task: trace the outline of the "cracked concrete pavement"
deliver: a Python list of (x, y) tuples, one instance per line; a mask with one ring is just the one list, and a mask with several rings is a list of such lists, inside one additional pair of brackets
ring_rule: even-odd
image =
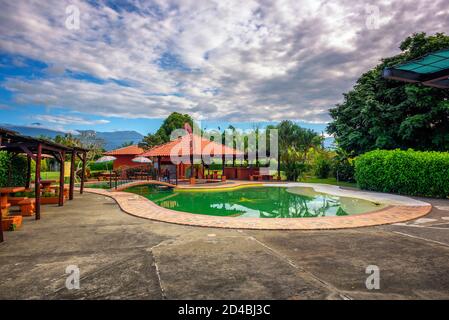
[[(449, 200), (428, 200), (435, 208), (424, 218), (401, 224), (366, 228), (322, 231), (263, 231), (220, 229), (183, 226), (152, 221), (131, 216), (121, 211), (112, 199), (100, 195), (83, 194), (66, 203), (65, 207), (43, 206), (42, 221), (26, 218), (21, 230), (5, 233), (6, 241), (0, 245), (0, 299), (395, 299), (449, 299)], [(376, 265), (380, 267), (381, 288), (377, 290), (366, 290), (365, 281), (368, 276), (365, 272), (367, 265)], [(68, 290), (65, 286), (66, 277), (65, 270), (69, 264), (80, 267), (80, 290)]]

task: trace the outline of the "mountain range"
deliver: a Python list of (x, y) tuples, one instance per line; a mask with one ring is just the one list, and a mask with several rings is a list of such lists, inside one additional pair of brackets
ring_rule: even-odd
[[(87, 134), (91, 137), (104, 141), (104, 147), (106, 150), (110, 150), (118, 148), (124, 144), (131, 142), (135, 144), (139, 143), (143, 138), (143, 135), (135, 131), (124, 131), (102, 132), (91, 130), (76, 130), (79, 134), (74, 133), (73, 136), (81, 136), (82, 133)], [(41, 127), (13, 125), (7, 124), (0, 124), (0, 127), (15, 131), (23, 135), (35, 137), (42, 136), (48, 137), (53, 139), (58, 135), (62, 135), (67, 134), (64, 132)]]
[[(79, 136), (89, 136), (90, 138), (94, 137), (104, 142), (104, 148), (109, 151), (121, 147), (125, 143), (131, 142), (135, 144), (139, 143), (143, 138), (143, 135), (135, 131), (124, 131), (102, 132), (91, 130), (77, 130)], [(17, 132), (21, 134), (34, 137), (43, 136), (53, 138), (58, 135), (64, 135), (65, 133), (61, 131), (53, 130), (47, 128), (28, 126), (24, 126), (5, 124), (0, 124), (0, 126)], [(334, 137), (326, 137), (324, 141), (324, 147), (328, 149), (334, 149)], [(74, 136), (78, 136), (75, 133)]]

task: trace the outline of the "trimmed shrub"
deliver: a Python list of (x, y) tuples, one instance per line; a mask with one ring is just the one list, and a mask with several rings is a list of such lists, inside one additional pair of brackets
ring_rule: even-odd
[(424, 152), (409, 150), (376, 150), (363, 154), (356, 158), (355, 163), (355, 174), (356, 180), (360, 188), (374, 191), (389, 192), (410, 195), (436, 197), (440, 197), (444, 198), (449, 196), (449, 152)]
[(94, 161), (90, 161), (87, 165), (91, 171), (102, 171), (111, 170), (113, 166), (113, 161), (108, 162), (96, 163)]

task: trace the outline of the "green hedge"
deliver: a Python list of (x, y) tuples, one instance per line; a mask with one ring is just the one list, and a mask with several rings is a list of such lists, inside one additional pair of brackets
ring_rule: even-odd
[(356, 158), (355, 163), (355, 174), (356, 180), (360, 188), (370, 190), (403, 194), (445, 198), (449, 196), (449, 152), (422, 152), (410, 150), (376, 150), (363, 154)]
[(95, 163), (94, 161), (90, 161), (88, 164), (89, 169), (92, 171), (102, 171), (111, 170), (113, 166), (113, 161), (100, 163)]
[[(12, 158), (12, 155), (4, 151), (0, 151), (0, 187), (15, 186), (25, 186), (26, 182), (27, 170), (27, 162), (26, 157), (20, 155)], [(9, 176), (9, 171), (11, 173)]]

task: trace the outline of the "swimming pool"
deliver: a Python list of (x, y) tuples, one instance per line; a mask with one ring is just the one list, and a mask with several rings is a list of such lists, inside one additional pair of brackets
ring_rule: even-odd
[(382, 209), (385, 205), (355, 198), (337, 196), (316, 192), (312, 188), (296, 187), (292, 188), (268, 186), (246, 187), (230, 190), (179, 190), (152, 185), (141, 185), (128, 188), (124, 191), (141, 195), (162, 207), (178, 211), (207, 215), (236, 217), (243, 218), (247, 217), (270, 218), (302, 218), (332, 216), (343, 216), (370, 212)]

